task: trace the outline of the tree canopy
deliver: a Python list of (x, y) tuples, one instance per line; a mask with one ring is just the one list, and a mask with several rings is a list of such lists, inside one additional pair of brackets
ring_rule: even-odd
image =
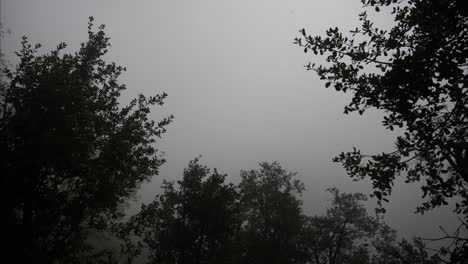
[(167, 95), (163, 94), (148, 97), (140, 95), (125, 106), (119, 105), (119, 96), (126, 87), (118, 82), (118, 78), (125, 69), (113, 63), (106, 63), (103, 58), (110, 46), (109, 39), (104, 32), (104, 24), (93, 32), (93, 17), (89, 18), (88, 39), (74, 54), (64, 53), (66, 43), (60, 43), (54, 51), (38, 56), (39, 44), (32, 46), (24, 36), (21, 50), (16, 53), (21, 62), (13, 69), (5, 69), (6, 85), (1, 85), (0, 102), (0, 164), (4, 218), (7, 225), (3, 233), (8, 245), (7, 254), (18, 262), (51, 263), (59, 261), (69, 263), (78, 262), (88, 248), (86, 236), (90, 230), (105, 230), (123, 215), (122, 205), (137, 189), (141, 183), (158, 173), (158, 169), (164, 161), (155, 147), (156, 140), (165, 132), (165, 127), (172, 121), (172, 115), (157, 123), (148, 118), (152, 105), (162, 105)]
[[(301, 36), (295, 39), (295, 43), (302, 47), (304, 51), (325, 56), (326, 62), (320, 65), (310, 62), (306, 69), (315, 71), (322, 80), (326, 80), (325, 87), (334, 87), (337, 91), (351, 92), (353, 97), (344, 110), (346, 114), (355, 111), (362, 115), (369, 108), (381, 109), (385, 115), (382, 124), (388, 129), (401, 128), (403, 132), (395, 141), (395, 151), (368, 155), (357, 149), (337, 156), (334, 161), (341, 162), (350, 176), (358, 179), (369, 178), (373, 184), (374, 194), (381, 206), (391, 193), (396, 176), (404, 175), (407, 182), (421, 182), (424, 200), (417, 210), (422, 213), (452, 201), (456, 204), (455, 212), (463, 217), (461, 228), (467, 230), (468, 208), (468, 88), (467, 84), (468, 28), (468, 10), (464, 2), (458, 0), (452, 1), (410, 0), (406, 1), (386, 0), (362, 0), (364, 10), (359, 16), (361, 26), (346, 33), (335, 27), (327, 30), (325, 37), (308, 35), (305, 29), (300, 30)], [(389, 12), (394, 17), (394, 23), (390, 29), (382, 29), (375, 25), (368, 14), (372, 12)], [(457, 243), (460, 248), (465, 248), (463, 255), (468, 258), (467, 248), (468, 237), (459, 237)]]
[(242, 180), (239, 186), (239, 190), (241, 197), (242, 210), (245, 223), (243, 230), (245, 253), (244, 263), (302, 263), (304, 257), (300, 249), (299, 242), (299, 236), (303, 225), (302, 202), (299, 196), (304, 190), (304, 184), (294, 177), (298, 173), (286, 171), (278, 162), (261, 162), (259, 170), (240, 171)]
[(123, 225), (119, 236), (125, 240), (130, 262), (137, 256), (146, 251), (149, 255), (148, 263), (182, 263), (186, 264), (193, 263), (237, 263), (241, 255), (236, 250), (237, 236), (240, 226), (238, 193), (233, 184), (224, 183), (226, 175), (219, 174), (215, 169), (210, 175), (210, 171), (206, 166), (200, 165), (198, 158), (191, 161), (184, 171), (183, 179), (174, 184), (174, 182), (163, 182), (163, 193), (159, 195), (148, 205), (143, 205), (140, 212)]
[(305, 258), (301, 258), (299, 236), (303, 221), (301, 202), (296, 195), (303, 191), (303, 184), (293, 178), (295, 173), (288, 172), (276, 162), (270, 163), (266, 162), (260, 163), (260, 170), (241, 171), (242, 182), (238, 186), (224, 182), (226, 175), (219, 174), (215, 169), (212, 174), (206, 166), (200, 165), (198, 158), (191, 161), (184, 171), (183, 179), (177, 182), (164, 182), (163, 193), (148, 205), (143, 205), (141, 211), (122, 226), (120, 236), (125, 242), (125, 247), (131, 260), (145, 251), (149, 252), (149, 263), (177, 263), (181, 264), (194, 263), (304, 263)]
[(379, 227), (379, 222), (374, 218), (368, 215), (362, 203), (368, 199), (361, 193), (351, 194), (341, 193), (335, 187), (328, 190), (333, 195), (332, 204), (327, 210), (325, 216), (318, 216), (308, 217), (308, 221), (305, 227), (304, 232), (307, 252), (314, 263), (326, 263), (330, 264), (341, 263), (364, 263), (369, 262), (370, 250), (362, 244), (369, 243), (376, 233)]
[(304, 189), (303, 184), (295, 178), (296, 173), (287, 171), (277, 162), (262, 162), (258, 170), (241, 171), (242, 182), (236, 185), (225, 182), (226, 176), (219, 174), (216, 170), (212, 172), (196, 158), (189, 162), (182, 179), (176, 182), (164, 182), (162, 194), (158, 195), (151, 203), (144, 205), (139, 213), (120, 225), (119, 236), (122, 240), (123, 250), (129, 262), (138, 260), (148, 263), (168, 263), (181, 264), (204, 263), (248, 263), (347, 264), (421, 264), (426, 263), (435, 264), (442, 263), (436, 258), (431, 258), (425, 249), (422, 241), (417, 240), (413, 243), (399, 239), (395, 231), (378, 219), (369, 215), (364, 206), (367, 197), (360, 193), (341, 193), (336, 187), (328, 190), (332, 195), (332, 201), (325, 214), (309, 216), (302, 212), (300, 195)]

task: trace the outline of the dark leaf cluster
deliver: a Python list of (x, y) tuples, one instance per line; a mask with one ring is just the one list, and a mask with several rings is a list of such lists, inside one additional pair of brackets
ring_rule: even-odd
[[(344, 113), (357, 112), (362, 115), (369, 108), (380, 109), (385, 115), (382, 123), (389, 131), (399, 127), (401, 132), (395, 143), (395, 152), (372, 155), (366, 155), (355, 149), (347, 153), (342, 153), (333, 160), (342, 163), (350, 176), (359, 179), (368, 178), (373, 182), (374, 194), (380, 205), (391, 194), (394, 181), (400, 175), (405, 176), (407, 182), (421, 182), (424, 201), (416, 210), (421, 213), (452, 202), (456, 205), (455, 212), (466, 220), (468, 216), (468, 86), (467, 82), (468, 62), (468, 10), (464, 1), (454, 0), (410, 0), (406, 1), (384, 0), (362, 0), (364, 10), (359, 16), (361, 26), (347, 33), (333, 27), (326, 31), (326, 36), (309, 36), (304, 29), (300, 30), (301, 36), (295, 39), (295, 43), (305, 50), (324, 56), (326, 61), (323, 65), (308, 64), (307, 69), (315, 71), (321, 79), (326, 81), (325, 87), (333, 86), (337, 91), (352, 92), (352, 100), (344, 109)], [(372, 22), (367, 13), (374, 12), (389, 12), (394, 18), (394, 25), (389, 29), (381, 29)], [(462, 240), (466, 250), (466, 236)], [(378, 212), (384, 212), (385, 208), (379, 207)]]
[(90, 232), (108, 230), (115, 221), (123, 216), (123, 204), (135, 191), (143, 181), (158, 173), (158, 169), (164, 161), (155, 148), (156, 139), (165, 132), (165, 127), (172, 121), (172, 115), (157, 123), (148, 118), (152, 105), (162, 105), (167, 95), (163, 94), (148, 97), (140, 95), (125, 106), (119, 105), (119, 97), (126, 86), (118, 83), (118, 78), (125, 69), (113, 63), (106, 63), (103, 58), (110, 45), (102, 24), (97, 31), (93, 31), (93, 19), (89, 18), (88, 41), (81, 44), (79, 51), (73, 54), (64, 53), (67, 44), (61, 43), (52, 51), (43, 55), (38, 55), (39, 45), (31, 45), (24, 36), (21, 50), (16, 53), (20, 60), (16, 68), (4, 70), (5, 81), (0, 88), (0, 165), (4, 219), (8, 227), (3, 234), (9, 245), (7, 250), (12, 258), (25, 263), (51, 263), (55, 261), (71, 263), (80, 261), (81, 253), (88, 250), (87, 236)]

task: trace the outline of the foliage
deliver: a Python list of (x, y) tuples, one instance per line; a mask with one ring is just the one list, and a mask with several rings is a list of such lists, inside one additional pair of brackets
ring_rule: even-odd
[[(210, 170), (205, 166), (200, 165), (198, 159), (194, 159), (189, 163), (188, 168), (184, 170), (183, 180), (177, 182), (178, 189), (173, 182), (165, 182), (163, 186), (163, 194), (156, 197), (154, 201), (147, 205), (143, 205), (141, 210), (137, 215), (133, 216), (122, 230), (121, 235), (127, 242), (127, 247), (131, 252), (130, 259), (146, 250), (149, 252), (149, 263), (177, 263), (181, 264), (194, 263), (234, 263), (240, 254), (235, 252), (237, 242), (236, 238), (240, 227), (238, 195), (234, 185), (224, 183), (226, 175), (219, 174), (216, 170), (210, 175)], [(135, 246), (134, 235), (138, 241)]]
[[(373, 184), (374, 194), (380, 206), (391, 193), (395, 178), (403, 174), (406, 178), (406, 182), (421, 182), (424, 200), (417, 210), (422, 213), (452, 201), (456, 204), (455, 212), (467, 220), (468, 214), (468, 87), (466, 83), (468, 47), (468, 10), (464, 2), (459, 0), (452, 1), (410, 0), (405, 1), (387, 0), (361, 0), (366, 10), (359, 15), (359, 19), (362, 23), (361, 27), (351, 31), (349, 36), (335, 28), (328, 29), (325, 37), (307, 35), (304, 29), (300, 30), (302, 37), (296, 38), (295, 43), (304, 48), (304, 52), (310, 51), (325, 56), (327, 62), (322, 65), (309, 64), (307, 68), (316, 72), (326, 82), (325, 87), (333, 86), (337, 91), (352, 92), (353, 97), (349, 105), (345, 106), (345, 113), (356, 111), (362, 114), (369, 108), (381, 109), (385, 114), (382, 124), (388, 129), (392, 130), (396, 127), (403, 128), (404, 133), (397, 138), (394, 152), (366, 156), (356, 149), (347, 153), (342, 153), (333, 160), (342, 163), (350, 176), (358, 179), (369, 178)], [(379, 29), (369, 18), (368, 9), (378, 12), (388, 11), (393, 15), (395, 23), (391, 29)], [(459, 243), (467, 247), (468, 238), (459, 236)], [(385, 212), (382, 206), (378, 211)]]
[(238, 186), (225, 183), (225, 175), (218, 174), (216, 170), (212, 174), (206, 166), (199, 165), (199, 159), (193, 159), (185, 170), (183, 180), (176, 182), (164, 182), (163, 193), (148, 205), (143, 205), (141, 211), (127, 222), (121, 224), (119, 236), (122, 240), (130, 263), (138, 257), (149, 256), (148, 263), (171, 263), (175, 264), (198, 263), (252, 263), (369, 264), (397, 264), (420, 263), (439, 264), (438, 258), (431, 260), (421, 241), (410, 243), (404, 240), (398, 241), (395, 231), (375, 218), (368, 215), (363, 203), (367, 198), (362, 194), (341, 193), (335, 188), (327, 190), (334, 196), (331, 206), (323, 216), (307, 216), (302, 213), (300, 195), (305, 188), (299, 180), (294, 179), (295, 173), (284, 170), (279, 163), (260, 163), (260, 170), (241, 171), (242, 181)]
[(226, 175), (219, 175), (216, 170), (210, 175), (210, 170), (195, 159), (189, 163), (188, 167), (184, 172), (183, 180), (177, 182), (177, 186), (172, 182), (164, 182), (163, 193), (148, 205), (144, 205), (139, 213), (131, 218), (129, 222), (122, 224), (120, 236), (124, 241), (131, 260), (148, 250), (151, 263), (304, 263), (305, 259), (300, 253), (299, 234), (303, 221), (300, 205), (301, 201), (294, 196), (303, 192), (303, 185), (292, 177), (296, 174), (287, 172), (277, 163), (260, 163), (261, 170), (241, 171), (242, 181), (238, 186), (224, 183)]
[(297, 195), (300, 195), (304, 189), (304, 185), (298, 180), (293, 178), (297, 173), (285, 171), (278, 162), (269, 163), (264, 162), (260, 164), (260, 170), (241, 171), (241, 175), (242, 181), (239, 186), (241, 197), (242, 211), (244, 215), (243, 238), (243, 243), (245, 247), (245, 256), (244, 263), (301, 263), (304, 256), (300, 250), (299, 237), (303, 222), (303, 217), (301, 207), (302, 201), (298, 199)]
[(375, 249), (375, 253), (372, 257), (372, 263), (387, 264), (398, 264), (402, 263), (421, 264), (436, 264), (441, 262), (436, 256), (430, 257), (428, 253), (425, 249), (425, 245), (421, 239), (414, 239), (413, 244), (404, 239), (398, 241), (396, 232), (386, 225), (381, 225), (378, 232), (374, 238), (372, 244)]
[(9, 245), (6, 252), (18, 262), (50, 263), (57, 262), (75, 263), (89, 247), (86, 242), (86, 236), (89, 230), (104, 230), (122, 216), (122, 203), (132, 195), (141, 183), (158, 173), (158, 169), (164, 161), (153, 146), (157, 138), (165, 132), (165, 126), (171, 122), (172, 116), (156, 123), (148, 118), (152, 105), (162, 105), (166, 94), (147, 97), (140, 95), (126, 106), (121, 107), (117, 99), (126, 86), (118, 83), (118, 77), (125, 69), (113, 63), (106, 63), (103, 59), (110, 45), (102, 24), (97, 32), (93, 32), (93, 20), (91, 16), (88, 25), (88, 41), (81, 44), (79, 51), (73, 54), (62, 54), (67, 45), (62, 43), (49, 53), (37, 55), (40, 45), (32, 46), (24, 36), (21, 51), (16, 53), (20, 60), (15, 69), (5, 71), (8, 85), (1, 87), (0, 152), (0, 164), (4, 218), (6, 223), (4, 235)]
[(377, 219), (369, 216), (366, 211), (362, 203), (368, 199), (361, 193), (351, 194), (341, 193), (335, 187), (327, 190), (333, 195), (332, 206), (329, 208), (324, 216), (317, 216), (309, 217), (303, 233), (308, 255), (312, 262), (316, 264), (325, 263), (331, 264), (346, 263), (369, 263), (370, 250), (366, 246), (376, 233), (379, 227)]
[(415, 264), (419, 263), (434, 264), (442, 263), (435, 257), (431, 259), (421, 240), (416, 240), (412, 243), (405, 240), (399, 240), (396, 232), (379, 219), (369, 216), (363, 204), (367, 200), (366, 196), (360, 193), (341, 193), (336, 187), (327, 190), (333, 195), (332, 204), (327, 210), (325, 215), (307, 217), (307, 221), (303, 227), (301, 242), (310, 263), (315, 264), (404, 264)]
[[(0, 44), (0, 98), (2, 98), (5, 96), (4, 91), (6, 91), (7, 82), (6, 81), (4, 72), (7, 66), (7, 62), (5, 58), (5, 56)], [(4, 26), (0, 21), (0, 43), (2, 42), (6, 34), (10, 33), (10, 29), (6, 30), (5, 31)], [(3, 110), (0, 106), (0, 116), (3, 116)]]

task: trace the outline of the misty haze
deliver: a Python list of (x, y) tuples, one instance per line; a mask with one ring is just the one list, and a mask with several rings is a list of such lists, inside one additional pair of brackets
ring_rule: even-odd
[(116, 1), (0, 0), (0, 153), (4, 208), (6, 257), (12, 263), (283, 263), (340, 264), (468, 263), (468, 11), (462, 0), (358, 0), (236, 1), (214, 0), (188, 1)]

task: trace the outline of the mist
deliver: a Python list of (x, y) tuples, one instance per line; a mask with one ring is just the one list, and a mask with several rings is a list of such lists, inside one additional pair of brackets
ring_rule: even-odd
[[(357, 18), (362, 4), (358, 1), (341, 0), (321, 1), (316, 0), (280, 1), (265, 0), (237, 1), (206, 0), (202, 1), (47, 1), (3, 0), (1, 5), (1, 24), (11, 31), (2, 41), (1, 48), (11, 66), (19, 63), (13, 52), (20, 49), (21, 36), (26, 35), (32, 43), (41, 43), (43, 47), (40, 52), (48, 52), (61, 42), (68, 43), (67, 51), (76, 51), (87, 36), (86, 26), (89, 16), (94, 16), (97, 25), (104, 24), (112, 45), (105, 59), (128, 68), (119, 80), (128, 87), (121, 99), (124, 104), (139, 94), (151, 95), (164, 92), (168, 94), (164, 107), (149, 116), (156, 121), (173, 113), (174, 120), (156, 146), (166, 160), (159, 173), (143, 184), (126, 211), (129, 216), (138, 212), (142, 203), (147, 204), (160, 192), (163, 180), (179, 180), (188, 162), (199, 155), (202, 163), (228, 175), (228, 182), (240, 183), (240, 170), (257, 169), (259, 163), (278, 161), (283, 167), (296, 172), (306, 188), (302, 195), (304, 213), (321, 215), (330, 204), (330, 195), (324, 190), (335, 186), (343, 192), (361, 192), (367, 195), (373, 191), (369, 181), (353, 181), (340, 164), (331, 162), (334, 156), (358, 146), (364, 153), (379, 153), (393, 150), (395, 138), (401, 134), (402, 130), (388, 131), (382, 125), (383, 112), (372, 110), (361, 116), (356, 113), (345, 115), (342, 110), (352, 96), (324, 88), (325, 82), (304, 67), (313, 58), (292, 44), (303, 27), (312, 35), (321, 35), (330, 27), (338, 27), (344, 31), (352, 29), (359, 25)], [(422, 193), (418, 184), (405, 184), (401, 178), (397, 183), (386, 207), (385, 221), (404, 238), (440, 236), (439, 226), (452, 227), (458, 221), (448, 205), (424, 215), (414, 213), (421, 200)], [(376, 18), (383, 26), (392, 24), (392, 17), (384, 13)], [(377, 205), (376, 200), (371, 198), (365, 204), (370, 214)]]

